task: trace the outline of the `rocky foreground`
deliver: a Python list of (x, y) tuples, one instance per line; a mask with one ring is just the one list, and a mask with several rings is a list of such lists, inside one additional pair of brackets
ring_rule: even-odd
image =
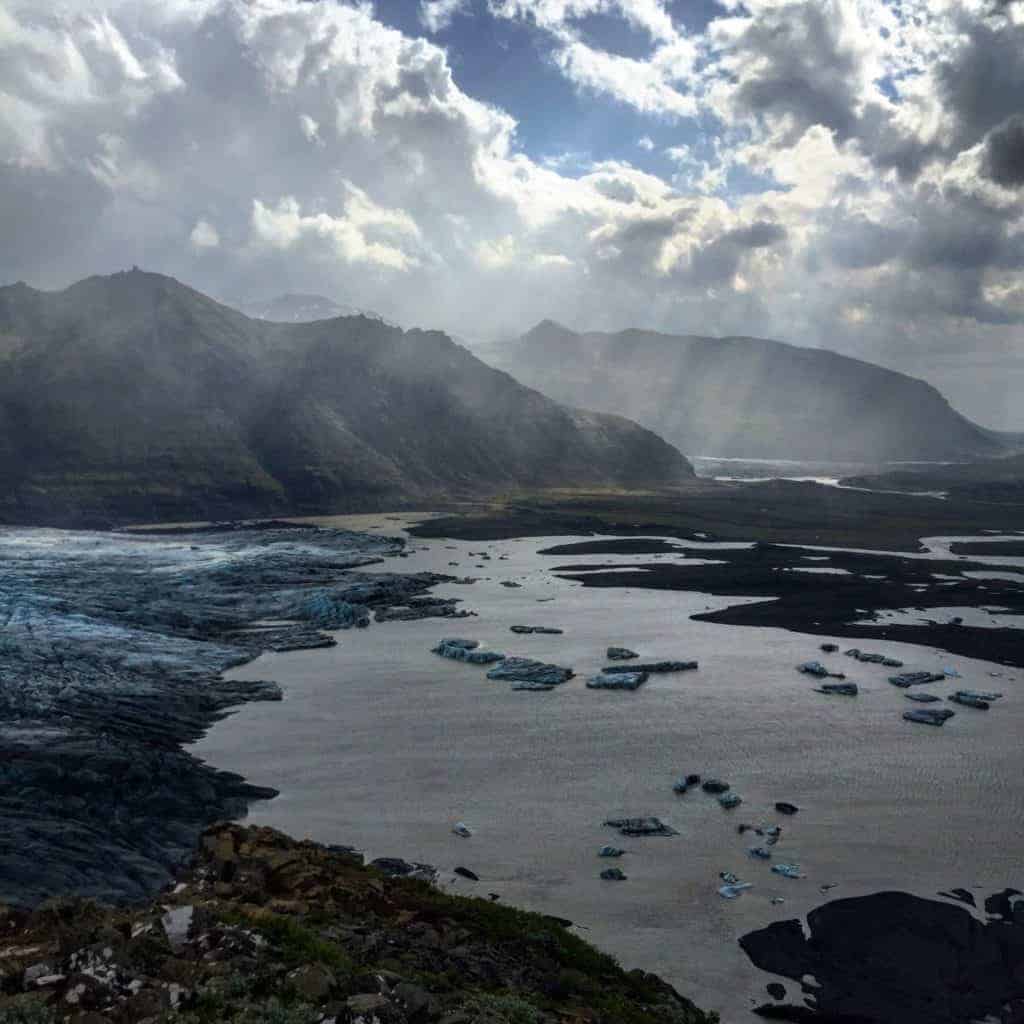
[(201, 762), (184, 749), (236, 705), (249, 700), (278, 700), (282, 694), (277, 684), (224, 678), (223, 673), (266, 652), (333, 646), (337, 640), (323, 630), (367, 626), (375, 619), (464, 616), (454, 601), (434, 598), (428, 592), (443, 576), (365, 571), (387, 555), (402, 555), (403, 543), (354, 533), (272, 524), (150, 536), (34, 530), (0, 530), (0, 902), (31, 906), (52, 895), (71, 892), (107, 900), (145, 898), (158, 889), (193, 848), (201, 830), (214, 821), (243, 814), (249, 802), (277, 794)]
[(80, 901), (51, 902), (31, 912), (0, 908), (0, 1020), (8, 1024), (196, 1024), (219, 1021), (252, 1024), (428, 1024), (555, 1024), (714, 1024), (716, 1015), (703, 1013), (654, 975), (625, 970), (578, 938), (567, 921), (507, 908), (488, 900), (448, 896), (426, 881), (387, 876), (350, 849), (295, 841), (274, 830), (219, 823), (205, 832), (193, 862), (157, 900), (128, 910)]

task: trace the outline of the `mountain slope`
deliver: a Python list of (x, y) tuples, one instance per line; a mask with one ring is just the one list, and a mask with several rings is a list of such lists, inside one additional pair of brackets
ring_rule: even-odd
[(483, 494), (511, 487), (665, 485), (693, 475), (686, 460), (662, 440), (627, 420), (564, 408), (484, 364), (440, 333), (400, 330), (375, 319), (356, 317), (300, 324), (277, 324), (250, 319), (169, 278), (136, 271), (84, 280), (60, 293), (43, 293), (21, 285), (0, 289), (0, 521), (71, 522), (252, 515), (288, 511), (336, 511)]
[(612, 334), (579, 334), (546, 320), (518, 340), (489, 348), (485, 357), (557, 400), (621, 414), (637, 420), (689, 454), (749, 458), (794, 458), (875, 462), (906, 459), (935, 459), (993, 455), (1003, 450), (998, 438), (954, 411), (940, 393), (921, 380), (821, 349), (806, 349), (764, 339), (676, 336), (633, 330)]

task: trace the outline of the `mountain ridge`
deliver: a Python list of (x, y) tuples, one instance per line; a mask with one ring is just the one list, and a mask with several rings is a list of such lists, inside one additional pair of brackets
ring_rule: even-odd
[(1005, 448), (999, 436), (958, 414), (934, 386), (904, 373), (835, 352), (750, 336), (675, 335), (633, 328), (613, 333), (576, 331), (546, 319), (514, 341), (481, 349), (481, 355), (558, 400), (572, 402), (585, 394), (592, 407), (633, 417), (690, 455), (750, 458), (798, 458), (861, 462), (997, 455)]
[(69, 524), (349, 511), (479, 496), (511, 486), (544, 487), (575, 483), (612, 486), (671, 485), (692, 476), (692, 466), (663, 440), (622, 418), (567, 409), (487, 365), (439, 332), (403, 330), (364, 316), (290, 325), (256, 321), (171, 278), (136, 270), (87, 278), (57, 293), (15, 285), (0, 291), (0, 521)]

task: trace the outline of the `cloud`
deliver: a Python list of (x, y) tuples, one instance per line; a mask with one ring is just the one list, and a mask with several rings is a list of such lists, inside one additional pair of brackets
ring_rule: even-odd
[(321, 143), (319, 131), (320, 127), (318, 122), (307, 114), (299, 114), (299, 123), (303, 134), (310, 142)]
[(467, 0), (420, 0), (420, 19), (425, 28), (432, 33), (436, 34), (447, 28), (455, 16), (467, 8)]
[(325, 242), (333, 254), (348, 263), (364, 263), (399, 271), (408, 269), (420, 261), (408, 243), (419, 243), (420, 231), (414, 220), (403, 210), (384, 208), (373, 202), (366, 193), (346, 180), (342, 185), (347, 194), (341, 215), (333, 216), (326, 212), (303, 214), (298, 200), (293, 196), (284, 196), (272, 208), (258, 199), (253, 199), (252, 220), (253, 235), (260, 242), (280, 250), (287, 250), (306, 242)]
[(217, 248), (220, 243), (220, 237), (215, 227), (205, 220), (197, 221), (190, 234), (190, 243), (198, 249)]
[(490, 12), (498, 17), (531, 20), (539, 27), (557, 34), (570, 33), (577, 22), (590, 15), (614, 13), (619, 15), (632, 26), (645, 32), (655, 41), (673, 41), (677, 36), (675, 25), (662, 0), (490, 0)]
[[(499, 18), (534, 26), (559, 73), (629, 125), (615, 159), (597, 161), (587, 154), (544, 162), (523, 148), (525, 133), (508, 113), (467, 93), (451, 69), (457, 53), (383, 25), (366, 3), (289, 0), (110, 0), (101, 16), (91, 0), (45, 5), (0, 0), (0, 278), (49, 287), (135, 263), (178, 276), (232, 302), (289, 291), (320, 292), (402, 323), (444, 328), (469, 339), (517, 331), (546, 316), (583, 328), (644, 326), (685, 333), (760, 335), (833, 347), (915, 372), (938, 372), (968, 412), (1012, 417), (1011, 372), (993, 374), (986, 366), (1024, 366), (1019, 340), (1024, 307), (1024, 193), (1021, 162), (1024, 4), (991, 5), (981, 0), (755, 0), (723, 6), (701, 34), (686, 33), (658, 0), (490, 0)], [(618, 17), (649, 41), (647, 56), (626, 58), (588, 45), (580, 21), (591, 14)], [(670, 168), (659, 175), (631, 165), (636, 146), (649, 166)], [(549, 152), (588, 147), (571, 137), (551, 142)]]
[[(580, 90), (610, 97), (641, 112), (673, 119), (696, 116), (697, 101), (690, 89), (699, 52), (694, 42), (678, 30), (662, 0), (490, 0), (490, 11), (498, 18), (530, 22), (551, 35), (555, 44), (551, 59), (564, 76)], [(637, 59), (595, 48), (584, 41), (577, 26), (582, 19), (592, 14), (615, 14), (650, 37), (653, 52), (645, 59)]]
[(597, 50), (579, 41), (571, 41), (555, 52), (554, 60), (567, 78), (581, 89), (608, 95), (643, 112), (676, 117), (693, 117), (697, 111), (696, 99), (676, 87), (674, 81), (685, 76), (685, 68), (669, 71), (661, 64), (649, 61), (641, 61)]
[(990, 132), (985, 141), (983, 166), (985, 174), (993, 181), (1008, 188), (1016, 188), (1024, 185), (1024, 114), (1019, 113), (1012, 115)]
[(757, 221), (751, 224), (735, 228), (723, 234), (722, 240), (736, 245), (741, 248), (748, 249), (766, 248), (784, 240), (788, 233), (785, 227), (779, 224), (765, 221)]

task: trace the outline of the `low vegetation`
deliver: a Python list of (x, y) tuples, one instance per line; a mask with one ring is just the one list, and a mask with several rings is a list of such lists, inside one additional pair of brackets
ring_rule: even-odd
[(81, 901), (52, 902), (32, 912), (5, 910), (0, 915), (0, 1024), (431, 1024), (713, 1024), (717, 1018), (698, 1009), (655, 976), (626, 970), (574, 934), (568, 922), (503, 906), (491, 900), (450, 896), (422, 880), (385, 876), (352, 851), (292, 840), (275, 830), (220, 824), (205, 832), (198, 857), (176, 886), (150, 905), (125, 909)]

